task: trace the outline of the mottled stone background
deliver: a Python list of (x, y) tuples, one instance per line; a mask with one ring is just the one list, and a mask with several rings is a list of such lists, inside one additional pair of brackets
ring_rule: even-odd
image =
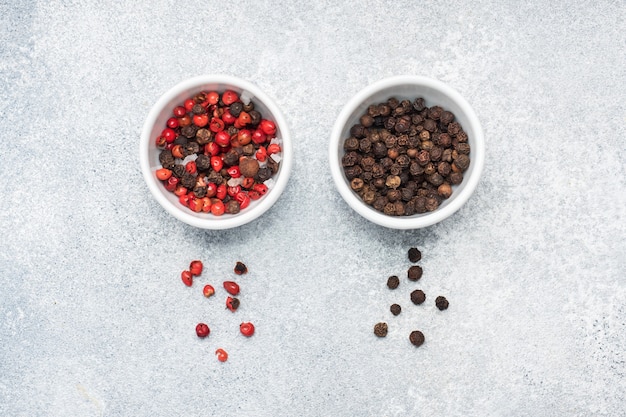
[[(616, 416), (625, 415), (626, 379), (626, 107), (626, 4), (622, 1), (369, 1), (365, 2), (209, 1), (0, 1), (0, 17), (0, 416), (13, 416)], [(474, 107), (485, 129), (487, 160), (484, 176), (471, 200), (455, 216), (424, 230), (399, 232), (374, 226), (351, 211), (333, 187), (326, 159), (331, 126), (343, 105), (360, 89), (381, 78), (402, 73), (436, 77), (460, 91)], [(205, 73), (224, 73), (247, 79), (265, 90), (283, 109), (296, 143), (292, 180), (275, 207), (248, 226), (225, 232), (197, 230), (172, 218), (151, 198), (137, 164), (140, 129), (152, 103), (165, 91), (183, 79)], [(243, 288), (241, 309), (235, 315), (223, 309), (222, 295), (208, 301), (201, 296), (202, 284), (231, 278), (235, 260), (247, 262), (251, 272), (239, 280)], [(423, 249), (424, 278), (416, 285), (403, 279), (398, 291), (384, 287), (388, 275), (406, 273), (406, 250), (413, 245)], [(182, 285), (178, 274), (194, 258), (205, 260), (205, 272), (191, 290)], [(407, 294), (419, 286), (429, 297), (425, 306), (412, 306)], [(408, 333), (418, 327), (428, 339), (419, 350), (408, 344)], [(249, 320), (257, 324), (257, 335), (243, 341), (237, 324)], [(390, 323), (389, 337), (377, 340), (372, 333), (374, 323), (384, 320)], [(213, 328), (210, 338), (199, 341), (193, 329), (201, 319)], [(432, 300), (441, 293), (450, 299), (450, 309), (439, 313)], [(222, 365), (213, 355), (218, 346), (229, 350), (230, 360)], [(405, 308), (395, 319), (387, 308), (396, 301)]]

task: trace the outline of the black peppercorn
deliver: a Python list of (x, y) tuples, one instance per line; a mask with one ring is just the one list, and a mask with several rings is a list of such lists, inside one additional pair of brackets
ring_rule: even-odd
[(411, 332), (409, 338), (410, 342), (417, 347), (421, 346), (424, 343), (425, 339), (424, 334), (420, 331), (416, 330), (416, 331)]
[(391, 313), (395, 316), (399, 315), (401, 312), (401, 306), (397, 304), (392, 304), (390, 307), (390, 309)]
[(384, 337), (387, 335), (388, 331), (388, 327), (387, 323), (381, 322), (377, 323), (374, 327), (374, 334), (378, 337)]
[(423, 270), (421, 266), (417, 265), (414, 265), (409, 268), (407, 272), (407, 276), (409, 280), (413, 281), (417, 281), (421, 278), (423, 274)]
[(420, 305), (425, 302), (426, 297), (425, 293), (421, 290), (418, 289), (411, 292), (410, 297), (412, 302), (416, 305)]
[(171, 169), (173, 168), (175, 163), (175, 159), (172, 154), (171, 150), (167, 149), (162, 151), (161, 151), (159, 155), (159, 161), (163, 168)]
[(240, 114), (243, 110), (243, 104), (240, 102), (233, 102), (229, 107), (230, 114), (235, 117), (239, 117)]
[(413, 247), (408, 250), (408, 257), (410, 262), (415, 263), (421, 260), (422, 255), (420, 251), (418, 249)]
[(393, 275), (393, 276), (388, 277), (387, 284), (388, 288), (392, 289), (396, 289), (399, 286), (400, 282), (398, 276)]
[(350, 137), (344, 141), (344, 150), (349, 151), (355, 151), (359, 149), (359, 140), (354, 137)]
[(251, 126), (255, 126), (258, 125), (261, 120), (261, 115), (258, 111), (254, 110), (251, 111), (247, 113), (249, 114), (251, 121), (250, 119), (250, 124)]
[(184, 187), (188, 189), (193, 189), (196, 183), (196, 177), (191, 174), (186, 171), (185, 171), (182, 176), (180, 180), (180, 184)]
[(448, 300), (444, 297), (442, 296), (438, 296), (435, 301), (436, 307), (441, 311), (445, 310), (448, 308), (449, 304)]
[(426, 105), (425, 106), (425, 101), (424, 99), (420, 97), (421, 98), (416, 98), (413, 104), (414, 109), (419, 112), (420, 112), (425, 109)]

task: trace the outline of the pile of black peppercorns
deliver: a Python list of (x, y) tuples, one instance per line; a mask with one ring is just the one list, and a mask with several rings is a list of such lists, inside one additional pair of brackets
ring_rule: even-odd
[(359, 123), (350, 128), (350, 137), (344, 141), (345, 153), (342, 158), (342, 167), (351, 187), (365, 203), (389, 216), (407, 216), (436, 210), (443, 201), (452, 195), (452, 186), (460, 184), (470, 164), (470, 147), (467, 134), (456, 120), (454, 114), (436, 105), (427, 108), (424, 98), (418, 98), (413, 102), (392, 97), (385, 102), (369, 106), (367, 112), (360, 117)]
[[(412, 265), (407, 272), (407, 278), (411, 281), (415, 282), (421, 279), (423, 272), (422, 267), (418, 265)], [(425, 293), (421, 289), (416, 289), (410, 293), (410, 298), (413, 304), (420, 305), (424, 303), (426, 299)], [(409, 338), (410, 342), (416, 346), (421, 346), (425, 340), (424, 334), (420, 330), (415, 330), (410, 333)], [(388, 324), (385, 322), (379, 322), (374, 327), (374, 334), (379, 337), (385, 337), (388, 332)], [(411, 263), (418, 263), (421, 259), (421, 252), (416, 248), (411, 248), (408, 252), (408, 257)], [(393, 291), (400, 286), (400, 280), (397, 275), (388, 276), (387, 283), (387, 287)], [(435, 300), (436, 307), (441, 311), (446, 310), (450, 304), (444, 296), (438, 296)], [(399, 304), (394, 303), (390, 307), (391, 313), (395, 316), (399, 315), (402, 309)]]

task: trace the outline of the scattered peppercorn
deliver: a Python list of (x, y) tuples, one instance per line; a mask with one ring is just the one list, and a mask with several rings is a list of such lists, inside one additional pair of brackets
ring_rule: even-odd
[(424, 98), (416, 98), (413, 103), (392, 97), (383, 103), (370, 105), (359, 118), (359, 122), (350, 128), (349, 135), (344, 142), (344, 154), (341, 161), (346, 177), (350, 182), (352, 190), (367, 204), (389, 216), (407, 216), (436, 210), (453, 192), (453, 186), (462, 183), (464, 173), (470, 166), (468, 135), (456, 120), (453, 113), (436, 105), (427, 108)]
[(379, 337), (384, 337), (387, 335), (388, 331), (388, 327), (387, 323), (381, 322), (377, 323), (374, 327), (374, 334)]
[(436, 307), (441, 311), (445, 310), (448, 308), (449, 304), (448, 300), (443, 296), (438, 296), (435, 301)]
[(234, 269), (234, 273), (238, 275), (248, 274), (247, 273), (248, 271), (247, 266), (243, 263), (239, 261), (237, 261), (235, 266)]
[(390, 309), (391, 313), (395, 316), (399, 315), (401, 312), (401, 306), (397, 304), (392, 304), (390, 307)]
[(410, 248), (408, 252), (408, 257), (410, 261), (410, 262), (415, 263), (421, 260), (422, 255), (420, 251), (416, 248)]
[(395, 276), (390, 276), (387, 281), (387, 285), (389, 289), (396, 289), (399, 285), (400, 281), (398, 277), (394, 275)]
[(425, 339), (424, 335), (421, 331), (417, 330), (410, 332), (410, 334), (409, 339), (411, 343), (417, 347), (421, 346), (424, 343)]
[(418, 289), (411, 292), (410, 297), (412, 302), (417, 305), (423, 304), (426, 298), (425, 293), (421, 290)]
[(408, 279), (412, 281), (417, 281), (422, 277), (423, 271), (422, 267), (418, 265), (414, 265), (409, 268), (407, 272)]

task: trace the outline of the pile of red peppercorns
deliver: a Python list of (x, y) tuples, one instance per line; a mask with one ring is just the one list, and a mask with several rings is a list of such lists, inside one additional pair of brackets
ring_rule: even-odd
[[(407, 271), (407, 277), (409, 281), (417, 282), (422, 278), (423, 270), (420, 265), (411, 265)], [(424, 303), (426, 299), (426, 295), (421, 289), (416, 289), (410, 293), (410, 299), (414, 305), (420, 305)], [(414, 345), (418, 347), (424, 343), (425, 337), (423, 333), (419, 330), (413, 330), (409, 335), (409, 341)], [(379, 337), (386, 337), (389, 329), (387, 322), (380, 322), (374, 325), (374, 334)], [(416, 248), (410, 248), (408, 252), (408, 257), (410, 262), (415, 264), (421, 260), (422, 256), (421, 252)], [(392, 290), (398, 289), (401, 280), (396, 275), (388, 276), (387, 283), (387, 287)], [(435, 305), (441, 311), (446, 310), (450, 304), (444, 296), (438, 296), (435, 300)], [(402, 310), (399, 304), (394, 303), (390, 307), (390, 311), (394, 316), (398, 316)]]
[(174, 108), (164, 128), (154, 142), (161, 151), (158, 158), (162, 168), (157, 169), (155, 174), (167, 190), (175, 194), (182, 205), (197, 213), (204, 212), (219, 216), (225, 213), (236, 214), (250, 205), (251, 201), (260, 199), (273, 184), (273, 177), (278, 171), (282, 153), (281, 142), (277, 137), (277, 127), (274, 121), (265, 118), (255, 108), (254, 102), (244, 99), (231, 89), (220, 93), (216, 91), (201, 91)]
[[(234, 313), (240, 307), (240, 300), (236, 297), (240, 292), (240, 285), (234, 281), (227, 280), (223, 282), (223, 287), (228, 294), (225, 304), (227, 309)], [(199, 260), (195, 260), (190, 263), (189, 269), (185, 270), (181, 272), (181, 279), (186, 286), (191, 287), (193, 284), (194, 277), (200, 276), (203, 271), (203, 263)], [(255, 332), (255, 327), (253, 323), (249, 322), (242, 322), (239, 328), (242, 335), (246, 337), (251, 337)], [(201, 322), (197, 324), (195, 330), (198, 337), (203, 339), (209, 336), (211, 331), (209, 327), (206, 323)], [(236, 275), (242, 275), (247, 274), (248, 270), (244, 263), (237, 261), (233, 270)], [(211, 284), (206, 284), (202, 290), (204, 297), (209, 298), (215, 294), (215, 289)], [(218, 348), (215, 353), (219, 361), (224, 362), (228, 359), (228, 352), (222, 348)]]

